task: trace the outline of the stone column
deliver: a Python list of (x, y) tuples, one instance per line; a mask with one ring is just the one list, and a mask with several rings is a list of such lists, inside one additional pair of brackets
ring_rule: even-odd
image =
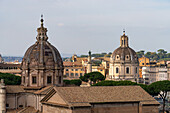
[(0, 89), (0, 112), (2, 113), (6, 113), (6, 88), (4, 82), (3, 78), (2, 80), (1, 78)]

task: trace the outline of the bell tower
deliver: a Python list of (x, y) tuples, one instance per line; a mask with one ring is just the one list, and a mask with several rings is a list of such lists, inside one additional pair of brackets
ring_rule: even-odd
[(128, 38), (125, 34), (125, 30), (123, 30), (123, 34), (120, 39), (120, 47), (128, 47), (129, 46), (128, 43)]

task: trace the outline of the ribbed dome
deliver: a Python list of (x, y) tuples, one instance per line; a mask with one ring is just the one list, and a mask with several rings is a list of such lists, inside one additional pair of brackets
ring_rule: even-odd
[(43, 42), (43, 44), (40, 44), (40, 43), (38, 40), (35, 44), (28, 48), (28, 49), (25, 54), (23, 58), (23, 62), (25, 62), (31, 64), (33, 64), (30, 62), (37, 62), (37, 66), (40, 63), (42, 63), (46, 65), (50, 64), (51, 65), (57, 64), (58, 67), (62, 66), (63, 62), (62, 64), (62, 59), (60, 55), (60, 54), (56, 48), (47, 41)]
[(58, 67), (63, 67), (63, 64), (62, 59), (60, 55), (60, 54), (56, 48), (47, 41), (48, 39), (46, 32), (47, 32), (47, 28), (44, 28), (43, 23), (43, 19), (41, 19), (41, 28), (40, 26), (37, 30), (38, 34), (36, 38), (37, 40), (35, 44), (28, 48), (28, 49), (25, 54), (23, 58), (22, 65), (23, 69), (25, 66), (25, 68), (32, 67), (42, 67), (40, 68), (47, 66), (45, 67), (49, 67), (50, 65), (51, 69), (53, 65), (53, 68)]
[(115, 60), (120, 58), (120, 60), (127, 60), (125, 59), (133, 60), (137, 60), (137, 56), (135, 51), (129, 47), (121, 47), (117, 48), (112, 54), (111, 57), (114, 61)]
[(125, 35), (125, 30), (124, 32), (120, 39), (120, 47), (118, 48), (112, 53), (111, 57), (110, 61), (111, 59), (111, 62), (115, 62), (113, 61), (120, 62), (118, 61), (123, 62), (125, 61), (130, 62), (128, 61), (133, 62), (138, 62), (138, 60), (137, 55), (135, 51), (129, 47), (128, 40), (128, 36)]
[(27, 87), (42, 87), (50, 85), (54, 85), (61, 86), (63, 85), (63, 71), (64, 69), (62, 59), (57, 49), (46, 40), (48, 40), (47, 33), (47, 27), (46, 29), (43, 25), (43, 19), (41, 19), (41, 27), (37, 28), (37, 32), (38, 32), (36, 39), (37, 39), (36, 43), (32, 45), (32, 46), (28, 48), (23, 58), (21, 66), (21, 70), (22, 70), (21, 74), (22, 82), (21, 84)]

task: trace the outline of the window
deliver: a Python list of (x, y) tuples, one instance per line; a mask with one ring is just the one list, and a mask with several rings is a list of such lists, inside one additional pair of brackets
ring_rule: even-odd
[(124, 41), (124, 45), (125, 45), (126, 41), (125, 39)]
[(36, 84), (36, 76), (32, 76), (32, 84)]
[(9, 106), (9, 104), (6, 104), (6, 108), (10, 107)]
[(74, 73), (71, 73), (71, 76), (74, 76)]
[(119, 68), (117, 66), (116, 71), (116, 73), (119, 73)]
[(73, 71), (73, 69), (70, 70)]
[(69, 73), (66, 73), (66, 76), (69, 76)]
[(78, 73), (76, 73), (75, 76), (78, 76)]
[(22, 106), (24, 105), (19, 105), (20, 108), (24, 107)]
[(136, 73), (138, 73), (138, 68), (136, 66)]
[(104, 70), (99, 70), (102, 71)]
[(52, 82), (52, 77), (51, 76), (47, 76), (47, 84), (51, 84)]
[(141, 64), (144, 65), (144, 63)]
[(68, 69), (65, 70), (68, 71)]
[(129, 74), (129, 67), (126, 68), (126, 73)]
[(59, 76), (59, 84), (61, 84), (61, 76)]
[(80, 73), (80, 76), (82, 76), (82, 73)]
[(23, 83), (25, 83), (25, 76), (23, 76)]
[(74, 70), (77, 71), (78, 71), (78, 69)]
[(119, 55), (117, 55), (117, 59), (119, 59)]
[(122, 46), (123, 44), (123, 39), (122, 41)]

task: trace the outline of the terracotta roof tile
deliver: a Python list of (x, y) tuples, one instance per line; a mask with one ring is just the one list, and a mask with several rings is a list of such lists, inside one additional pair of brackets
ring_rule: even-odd
[[(97, 86), (93, 87), (56, 87), (54, 88), (58, 94), (62, 96), (70, 105), (72, 105), (76, 104), (77, 105), (75, 106), (80, 105), (87, 103), (96, 103), (119, 102), (141, 102), (141, 104), (154, 104), (158, 105), (159, 103), (151, 96), (146, 92), (139, 86)], [(57, 103), (57, 100), (56, 101)]]
[(52, 86), (49, 86), (45, 87), (40, 90), (34, 92), (34, 94), (46, 94), (54, 87)]

